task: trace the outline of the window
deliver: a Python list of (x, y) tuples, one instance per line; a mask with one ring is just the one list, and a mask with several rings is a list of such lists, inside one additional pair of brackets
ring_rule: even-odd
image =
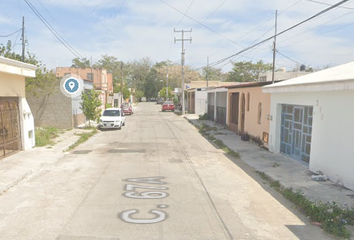
[(248, 91), (247, 96), (247, 111), (249, 111), (250, 107), (250, 94)]
[(258, 124), (261, 124), (262, 112), (262, 103), (259, 103), (258, 106), (258, 122), (257, 120)]
[(94, 80), (94, 76), (93, 73), (87, 73), (87, 80), (89, 80), (93, 81)]

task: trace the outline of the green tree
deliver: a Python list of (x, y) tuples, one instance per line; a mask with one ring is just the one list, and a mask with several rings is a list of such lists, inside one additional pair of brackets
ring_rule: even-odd
[(86, 58), (77, 58), (79, 57), (72, 59), (72, 66), (70, 67), (83, 68), (87, 68), (91, 67), (90, 60)]
[(257, 80), (260, 73), (268, 71), (272, 69), (272, 64), (267, 64), (260, 60), (256, 63), (251, 62), (253, 61), (245, 62), (247, 61), (237, 62), (233, 63), (233, 67), (232, 71), (229, 72), (229, 75), (227, 81), (238, 82), (250, 82), (255, 81)]
[(222, 74), (221, 68), (209, 67), (203, 67), (202, 70), (202, 74), (201, 72), (202, 77), (206, 80), (208, 79), (210, 81), (223, 81), (227, 79), (224, 79), (223, 72)]
[[(83, 92), (81, 96), (81, 100), (82, 100), (80, 104), (81, 105), (80, 109), (81, 109), (88, 120), (91, 121), (91, 120), (95, 121), (98, 119), (101, 112), (102, 111), (98, 108), (100, 107), (102, 103), (100, 99), (99, 98), (100, 92), (97, 91), (93, 89), (91, 89)], [(89, 125), (91, 126), (91, 122)]]
[(166, 96), (166, 87), (165, 87), (159, 91), (160, 98), (161, 97), (165, 99), (170, 98), (168, 99), (172, 99), (172, 89), (170, 88), (167, 89), (168, 91), (168, 97)]

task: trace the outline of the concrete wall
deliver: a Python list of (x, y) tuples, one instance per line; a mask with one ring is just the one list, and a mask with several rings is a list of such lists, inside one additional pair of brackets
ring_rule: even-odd
[(35, 126), (43, 127), (48, 126), (56, 127), (62, 129), (68, 129), (73, 127), (72, 112), (72, 99), (65, 96), (60, 90), (60, 82), (58, 79), (58, 83), (55, 90), (53, 94), (49, 96), (41, 96), (38, 98), (33, 96), (29, 94), (27, 96), (27, 100), (32, 112), (34, 118)]
[(353, 159), (354, 153), (353, 143), (354, 131), (353, 123), (354, 115), (354, 91), (350, 90), (345, 90), (341, 91), (306, 92), (288, 93), (273, 93), (271, 97), (271, 114), (272, 120), (270, 123), (270, 137), (269, 150), (279, 154), (280, 150), (281, 104), (291, 104), (298, 105), (313, 106), (313, 115), (312, 136), (309, 169), (314, 172), (320, 171), (326, 175), (333, 181), (353, 190), (354, 190), (354, 173), (353, 175), (354, 163)]
[[(248, 132), (250, 135), (258, 137), (262, 139), (263, 137), (263, 132), (269, 133), (269, 123), (270, 125), (269, 117), (271, 105), (271, 95), (267, 93), (262, 93), (262, 88), (260, 85), (259, 87), (237, 88), (229, 89), (228, 94), (228, 101), (231, 106), (231, 101), (230, 94), (239, 92), (240, 96), (239, 107), (239, 113), (240, 113), (242, 101), (241, 102), (242, 92), (245, 96), (245, 132)], [(260, 102), (262, 105), (261, 124), (258, 123), (258, 108)], [(238, 127), (239, 127), (238, 131), (240, 131), (241, 119), (241, 114), (239, 114), (239, 123)], [(231, 121), (231, 116), (227, 116), (227, 125), (229, 125)], [(264, 147), (268, 147), (268, 143), (264, 143)]]

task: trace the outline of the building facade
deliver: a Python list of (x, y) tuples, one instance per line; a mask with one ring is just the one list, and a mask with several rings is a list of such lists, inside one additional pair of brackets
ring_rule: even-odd
[(235, 86), (228, 87), (228, 115), (226, 123), (229, 129), (238, 134), (242, 134), (246, 133), (260, 144), (267, 148), (268, 148), (269, 125), (270, 109), (270, 94), (262, 92), (262, 87), (272, 83), (270, 82), (260, 82), (256, 83), (245, 83)]
[(0, 158), (21, 150), (26, 150), (35, 147), (35, 141), (34, 122), (31, 110), (26, 100), (25, 83), (25, 77), (35, 77), (36, 66), (9, 59), (0, 56)]
[(333, 181), (348, 188), (354, 190), (354, 173), (353, 175), (354, 164), (353, 157), (354, 153), (353, 142), (354, 130), (353, 125), (354, 113), (353, 109), (354, 103), (354, 62), (327, 69), (307, 75), (264, 87), (263, 92), (271, 94), (271, 100), (269, 150), (276, 153), (281, 153), (309, 165), (309, 170), (313, 172), (323, 173)]

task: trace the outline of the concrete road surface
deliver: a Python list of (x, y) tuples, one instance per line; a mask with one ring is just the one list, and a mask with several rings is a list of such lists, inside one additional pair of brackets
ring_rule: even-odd
[(126, 126), (121, 130), (103, 131), (55, 163), (43, 166), (42, 170), (0, 196), (0, 239), (13, 240), (17, 239), (98, 240), (218, 240), (240, 239), (255, 240), (332, 239), (295, 210), (288, 202), (262, 182), (254, 171), (240, 160), (235, 160), (236, 164), (201, 136), (196, 129), (183, 118), (170, 112), (161, 112), (161, 106), (154, 103), (141, 103), (136, 107), (134, 116), (126, 116)]

